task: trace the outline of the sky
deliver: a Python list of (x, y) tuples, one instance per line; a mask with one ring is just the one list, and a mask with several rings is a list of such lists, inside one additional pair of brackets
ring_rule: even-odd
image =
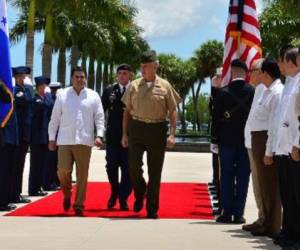
[[(216, 39), (224, 42), (226, 21), (227, 21), (229, 0), (135, 0), (134, 2), (139, 11), (136, 20), (137, 24), (144, 29), (143, 37), (147, 40), (151, 47), (159, 53), (172, 53), (184, 59), (190, 58), (198, 47), (204, 42), (211, 39)], [(11, 50), (12, 65), (15, 66), (25, 64), (25, 38), (15, 45), (12, 45)], [(35, 44), (36, 48), (34, 60), (34, 75), (41, 75), (41, 45), (43, 41), (43, 35), (38, 33), (35, 37)], [(9, 27), (13, 27), (18, 17), (18, 11), (11, 6), (8, 6), (8, 17)], [(53, 71), (52, 80), (56, 81), (56, 74), (57, 56), (54, 56), (53, 63)], [(262, 0), (256, 0), (258, 10), (262, 11)], [(208, 92), (209, 88), (208, 83), (203, 86), (202, 92)]]

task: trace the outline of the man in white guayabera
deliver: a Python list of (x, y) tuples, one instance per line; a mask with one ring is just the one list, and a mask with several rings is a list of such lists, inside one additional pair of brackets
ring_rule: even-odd
[(75, 161), (76, 169), (77, 182), (75, 202), (73, 206), (76, 216), (83, 216), (84, 203), (86, 192), (89, 165), (92, 148), (95, 144), (98, 148), (102, 146), (102, 138), (104, 130), (104, 114), (101, 100), (97, 92), (85, 87), (86, 83), (86, 72), (80, 67), (75, 67), (72, 71), (72, 86), (62, 90), (58, 95), (53, 110), (49, 127), (49, 150), (55, 150), (58, 144), (58, 175), (64, 195), (63, 206), (65, 211), (69, 210), (71, 206), (72, 182), (72, 169)]

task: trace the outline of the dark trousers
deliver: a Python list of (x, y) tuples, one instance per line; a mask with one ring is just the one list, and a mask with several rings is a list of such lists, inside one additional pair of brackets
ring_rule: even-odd
[(292, 185), (292, 192), (290, 208), (291, 206), (291, 212), (286, 216), (290, 217), (290, 221), (294, 223), (291, 224), (292, 230), (291, 235), (294, 240), (300, 241), (300, 162), (296, 162), (291, 159), (290, 160), (291, 179)]
[(34, 194), (41, 190), (42, 186), (43, 178), (43, 173), (44, 171), (47, 166), (48, 160), (47, 162), (48, 152), (48, 148), (47, 144), (40, 144), (36, 145), (34, 144), (32, 145), (31, 146), (30, 165), (29, 180), (29, 186), (28, 190), (30, 195)]
[(16, 146), (14, 145), (8, 144), (4, 144), (4, 145), (0, 151), (0, 158), (1, 162), (0, 167), (0, 206), (4, 206), (8, 205), (11, 201), (11, 185), (12, 179), (13, 181), (12, 174), (13, 168), (15, 164), (15, 160)]
[(292, 174), (290, 161), (289, 156), (283, 155), (279, 156), (275, 157), (276, 164), (278, 167), (279, 184), (279, 188), (282, 206), (282, 230), (285, 235), (289, 238), (292, 238), (292, 233), (293, 223), (292, 218), (293, 217), (289, 216), (292, 212), (293, 208), (291, 207), (292, 193), (293, 188), (292, 181)]
[[(106, 159), (107, 163), (106, 166), (106, 170), (111, 187), (112, 195), (119, 198), (119, 200), (123, 201), (127, 201), (132, 189), (129, 175), (128, 158), (128, 149), (123, 148), (121, 145), (112, 145), (108, 143), (106, 146)], [(119, 167), (121, 171), (121, 178), (119, 183)]]
[(13, 201), (18, 200), (22, 192), (23, 176), (24, 167), (26, 155), (28, 151), (29, 144), (27, 142), (23, 141), (17, 146), (16, 151), (16, 164), (14, 165), (13, 172), (12, 191), (12, 199)]
[(42, 186), (44, 190), (51, 190), (56, 187), (59, 186), (59, 182), (57, 173), (58, 167), (58, 155), (57, 150), (53, 151), (48, 151), (47, 156), (48, 154), (47, 162), (48, 160), (48, 163), (43, 172), (43, 181)]
[(281, 224), (281, 205), (279, 189), (278, 172), (276, 164), (270, 166), (266, 166), (263, 160), (265, 155), (266, 147), (266, 143), (268, 138), (267, 131), (258, 131), (256, 132), (252, 132), (252, 153), (256, 168), (257, 172), (257, 177), (260, 193), (262, 205), (261, 206), (264, 216), (264, 220), (263, 225), (264, 229), (267, 233), (276, 234), (280, 232)]
[[(159, 199), (161, 176), (165, 153), (167, 127), (165, 122), (162, 123), (150, 124), (138, 121), (132, 120), (129, 126), (129, 170), (135, 197), (139, 198), (143, 197), (147, 188), (147, 210), (153, 212), (157, 212), (159, 208)], [(147, 159), (149, 182), (146, 188), (146, 183), (143, 177), (143, 155), (145, 151), (147, 154)]]
[(213, 175), (213, 181), (212, 181), (215, 186), (217, 191), (217, 195), (219, 196), (220, 188), (220, 172), (219, 159), (219, 155), (214, 153), (212, 155), (212, 159)]
[(243, 215), (247, 196), (249, 181), (250, 171), (250, 167), (248, 155), (246, 148), (243, 145), (231, 146), (220, 145), (219, 152), (221, 168), (221, 201), (224, 215), (229, 216), (233, 215), (238, 217)]

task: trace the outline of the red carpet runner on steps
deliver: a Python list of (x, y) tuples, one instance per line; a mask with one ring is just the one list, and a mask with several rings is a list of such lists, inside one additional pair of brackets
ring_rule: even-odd
[[(211, 204), (206, 184), (186, 183), (162, 183), (161, 188), (159, 218), (178, 219), (213, 219)], [(114, 209), (110, 210), (106, 209), (107, 200), (109, 196), (110, 192), (108, 183), (98, 183), (90, 182), (88, 186), (87, 196), (85, 204), (84, 216), (87, 217), (123, 218), (142, 218), (146, 216), (146, 212), (144, 208), (139, 214), (132, 211), (134, 197), (132, 194), (128, 202), (130, 210), (131, 211), (125, 212), (120, 211), (118, 202)], [(61, 191), (52, 194), (35, 202), (31, 203), (8, 214), (8, 216), (32, 216), (53, 217), (74, 216), (74, 212), (71, 208), (67, 214), (63, 210), (62, 204), (63, 196)]]

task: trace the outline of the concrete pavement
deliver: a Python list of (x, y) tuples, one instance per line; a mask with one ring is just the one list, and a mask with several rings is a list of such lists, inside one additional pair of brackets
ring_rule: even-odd
[[(0, 216), (0, 250), (97, 250), (101, 249), (112, 250), (179, 250), (242, 249), (280, 249), (272, 244), (270, 239), (262, 237), (255, 238), (242, 230), (240, 225), (223, 225), (217, 224), (212, 221), (190, 220), (173, 220), (161, 219), (157, 220), (139, 219), (113, 219), (91, 218), (55, 218), (19, 217), (6, 217)], [(182, 153), (168, 152), (166, 156), (162, 180), (168, 182), (209, 182), (211, 178), (211, 155), (204, 153)], [(91, 181), (107, 181), (105, 169), (105, 151), (94, 150), (92, 156), (89, 179)], [(248, 222), (255, 220), (257, 212), (251, 187), (250, 186), (245, 216)], [(28, 178), (29, 162), (27, 158), (24, 176), (24, 192), (26, 195)]]

